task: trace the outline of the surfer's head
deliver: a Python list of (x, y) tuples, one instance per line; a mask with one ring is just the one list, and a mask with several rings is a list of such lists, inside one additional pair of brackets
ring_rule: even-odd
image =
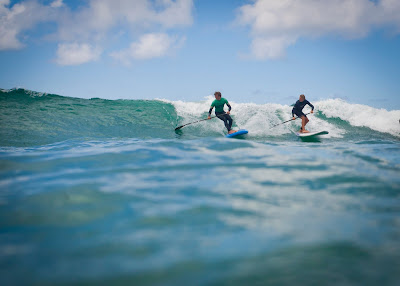
[(302, 93), (299, 97), (299, 101), (302, 102), (305, 100), (305, 95), (303, 94)]
[(221, 99), (221, 92), (218, 92), (218, 91), (214, 93), (214, 95), (217, 100)]

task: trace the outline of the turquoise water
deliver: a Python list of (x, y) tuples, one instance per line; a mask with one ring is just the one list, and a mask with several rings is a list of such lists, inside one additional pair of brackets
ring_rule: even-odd
[(78, 99), (20, 90), (0, 91), (0, 285), (398, 285), (400, 278), (400, 224), (400, 110), (390, 111), (333, 100), (314, 102), (316, 113), (310, 117), (309, 130), (326, 129), (331, 133), (311, 142), (303, 142), (291, 132), (300, 127), (297, 121), (271, 128), (275, 124), (290, 119), (290, 106), (272, 104), (232, 103), (232, 114), (236, 127), (249, 129), (248, 137), (242, 140), (224, 138), (223, 122), (215, 119), (187, 126), (175, 133), (176, 126), (205, 118), (212, 98), (199, 102), (175, 102), (164, 100), (128, 100)]

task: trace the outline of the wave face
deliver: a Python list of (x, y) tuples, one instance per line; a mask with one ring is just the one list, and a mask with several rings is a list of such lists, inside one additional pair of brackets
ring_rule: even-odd
[(0, 144), (8, 146), (12, 145), (19, 146), (46, 144), (70, 139), (81, 138), (152, 138), (156, 137), (163, 138), (173, 138), (173, 131), (177, 115), (172, 104), (154, 100), (125, 100), (85, 99), (65, 97), (51, 94), (43, 94), (21, 89), (7, 91), (0, 91), (0, 107), (1, 111)]
[[(186, 139), (221, 136), (226, 132), (222, 121), (215, 119), (188, 125), (178, 132), (174, 131), (175, 127), (206, 118), (209, 107), (213, 99), (211, 95), (201, 102), (190, 102), (159, 100), (108, 100), (95, 98), (91, 99), (70, 98), (52, 94), (45, 94), (22, 89), (0, 90), (0, 146), (26, 146), (46, 144), (71, 139), (135, 138), (144, 139), (159, 138), (163, 139), (182, 138)], [(389, 111), (358, 104), (351, 104), (339, 99), (330, 99), (312, 103), (316, 108), (316, 112), (309, 116), (310, 122), (307, 126), (309, 130), (327, 130), (331, 133), (325, 137), (337, 140), (363, 140), (373, 137), (379, 139), (398, 139), (400, 135), (400, 110)], [(232, 108), (232, 115), (235, 127), (249, 129), (248, 139), (276, 141), (287, 140), (293, 136), (292, 132), (300, 127), (300, 120), (273, 126), (289, 119), (291, 115), (291, 105), (239, 103), (231, 102)], [(306, 107), (304, 111), (308, 112)]]

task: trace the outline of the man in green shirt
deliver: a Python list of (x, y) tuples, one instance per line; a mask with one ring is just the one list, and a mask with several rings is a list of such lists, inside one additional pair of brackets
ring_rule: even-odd
[[(237, 132), (236, 130), (231, 130), (233, 120), (230, 116), (231, 107), (227, 99), (220, 97), (222, 96), (220, 92), (215, 92), (214, 95), (216, 99), (213, 101), (209, 110), (209, 114), (208, 119), (211, 119), (211, 116), (212, 110), (215, 106), (215, 113), (217, 117), (223, 121), (224, 121), (225, 126), (227, 129), (229, 134)], [(225, 103), (228, 106), (229, 110), (225, 114), (224, 107)]]

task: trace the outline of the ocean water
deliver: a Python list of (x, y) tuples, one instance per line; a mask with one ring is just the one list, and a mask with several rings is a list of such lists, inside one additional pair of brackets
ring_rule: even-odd
[(215, 119), (189, 125), (176, 132), (174, 127), (205, 118), (212, 98), (208, 97), (198, 102), (185, 102), (162, 100), (115, 100), (71, 98), (19, 89), (0, 91), (0, 285), (400, 285), (400, 110), (389, 111), (350, 103), (336, 99), (313, 102), (317, 110), (310, 117), (309, 130), (327, 130), (331, 132), (318, 140), (302, 141), (292, 133), (300, 127), (299, 120), (271, 127), (290, 118), (291, 106), (275, 104), (231, 103), (234, 126), (250, 130), (245, 139), (227, 139), (222, 121)]

